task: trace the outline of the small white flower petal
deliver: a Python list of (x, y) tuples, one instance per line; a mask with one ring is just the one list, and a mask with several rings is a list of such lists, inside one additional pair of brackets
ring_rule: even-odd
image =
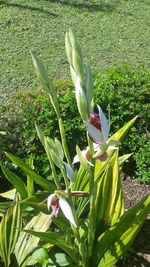
[(98, 105), (97, 105), (99, 112), (100, 121), (101, 125), (102, 133), (104, 140), (106, 141), (108, 137), (110, 129), (110, 125), (107, 119), (100, 106)]
[(79, 158), (77, 154), (73, 159), (72, 165), (73, 164), (74, 164), (78, 162), (79, 162)]
[(77, 227), (73, 214), (70, 206), (67, 201), (63, 198), (60, 198), (59, 200), (59, 204), (62, 211), (64, 215), (70, 222), (72, 224), (76, 227)]
[[(78, 155), (77, 155), (73, 158), (73, 162), (72, 163), (74, 164), (80, 161)], [(84, 158), (86, 159), (86, 156), (88, 149), (84, 150), (81, 151), (81, 152)]]
[(108, 147), (108, 144), (105, 142), (99, 146), (99, 149), (97, 149), (95, 154), (94, 154), (93, 158), (97, 158), (102, 156), (106, 151)]
[(49, 211), (50, 209), (52, 200), (55, 195), (54, 193), (50, 195), (47, 199), (47, 205)]
[(94, 143), (93, 142), (94, 151), (98, 151), (100, 148), (100, 144)]
[(85, 124), (87, 128), (88, 133), (93, 139), (95, 141), (103, 143), (104, 141), (103, 136), (100, 130), (99, 130), (94, 126), (90, 123), (89, 122), (85, 122)]

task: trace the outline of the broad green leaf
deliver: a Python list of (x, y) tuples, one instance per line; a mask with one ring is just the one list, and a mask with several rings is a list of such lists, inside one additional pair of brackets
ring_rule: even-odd
[(109, 191), (107, 201), (106, 209), (104, 217), (104, 221), (105, 220), (109, 223), (114, 224), (120, 217), (124, 212), (123, 194), (122, 189), (121, 182), (121, 178), (119, 172), (118, 153), (118, 151), (115, 151), (114, 156), (110, 164), (111, 172), (109, 188)]
[(1, 193), (0, 194), (1, 197), (13, 200), (15, 199), (16, 191), (16, 189), (11, 189), (11, 190)]
[(36, 262), (41, 263), (39, 264), (43, 265), (48, 263), (49, 256), (45, 248), (43, 247), (37, 247), (34, 251), (32, 255), (33, 259), (34, 258)]
[(63, 253), (56, 253), (55, 256), (57, 265), (58, 263), (60, 267), (61, 266), (68, 266), (69, 264), (69, 267), (72, 262), (71, 258), (67, 255)]
[[(26, 233), (22, 231), (19, 236), (15, 249), (15, 253), (19, 266), (25, 267), (27, 266), (28, 258), (28, 257), (33, 251), (37, 246), (40, 240), (40, 238)], [(47, 215), (41, 212), (39, 215), (33, 217), (30, 222), (26, 225), (24, 229), (28, 230), (32, 229), (35, 231), (41, 231), (46, 232), (49, 227), (51, 223), (51, 216), (49, 215)]]
[(97, 194), (95, 203), (97, 212), (97, 219), (99, 223), (101, 220), (105, 220), (109, 223), (115, 223), (120, 217), (123, 213), (124, 212), (123, 203), (123, 199), (121, 183), (121, 179), (119, 174), (118, 155), (118, 151), (115, 151), (115, 152), (109, 163), (106, 167), (106, 168), (97, 184)]
[(121, 216), (120, 220), (102, 234), (99, 237), (97, 241), (93, 250), (92, 260), (91, 262), (91, 266), (106, 267), (110, 266), (118, 261), (119, 258), (129, 249), (133, 242), (135, 238), (143, 223), (150, 211), (150, 195), (145, 196), (140, 202), (135, 205), (130, 209), (123, 215)]
[(29, 176), (33, 179), (35, 183), (40, 185), (43, 188), (49, 191), (50, 192), (54, 191), (55, 190), (55, 186), (51, 183), (41, 177), (33, 170), (22, 160), (15, 156), (9, 153), (6, 153), (6, 156), (14, 163), (25, 172), (25, 174)]
[(2, 219), (0, 226), (0, 253), (5, 266), (9, 266), (10, 262), (10, 257), (13, 252), (14, 252), (14, 248), (16, 244), (18, 237), (21, 225), (20, 208), (20, 207), (17, 201), (16, 203), (12, 203), (11, 205), (3, 216)]
[(26, 198), (28, 195), (26, 186), (22, 179), (17, 175), (8, 169), (9, 168), (4, 167), (1, 163), (1, 167), (3, 172), (5, 176), (9, 181), (16, 189), (20, 194), (21, 196), (21, 198)]
[(74, 262), (78, 262), (78, 254), (75, 247), (69, 245), (65, 242), (64, 235), (62, 236), (59, 231), (59, 233), (51, 232), (50, 231), (45, 233), (32, 231), (30, 230), (24, 230), (28, 233), (38, 237), (46, 242), (50, 242), (48, 243), (55, 245), (60, 248), (68, 254), (74, 261)]

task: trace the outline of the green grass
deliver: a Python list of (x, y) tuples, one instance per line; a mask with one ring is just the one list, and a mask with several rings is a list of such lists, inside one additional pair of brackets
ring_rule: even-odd
[(36, 88), (37, 84), (29, 51), (34, 50), (42, 59), (48, 68), (49, 73), (53, 80), (61, 79), (70, 77), (69, 68), (66, 57), (64, 45), (65, 33), (71, 26), (75, 32), (82, 46), (86, 62), (90, 63), (91, 67), (99, 71), (103, 71), (111, 66), (127, 62), (134, 65), (141, 64), (149, 68), (150, 66), (149, 60), (150, 56), (150, 34), (149, 30), (150, 26), (150, 1), (146, 0), (135, 0), (131, 1), (123, 0), (69, 0), (46, 0), (17, 0), (11, 1), (0, 1), (0, 45), (1, 49), (0, 58), (0, 71), (1, 75), (0, 92), (10, 92), (19, 88), (23, 88), (27, 89)]

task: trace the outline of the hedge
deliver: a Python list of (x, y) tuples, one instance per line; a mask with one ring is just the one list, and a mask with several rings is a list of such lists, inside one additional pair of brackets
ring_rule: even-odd
[[(132, 178), (136, 177), (142, 182), (150, 182), (149, 155), (150, 155), (149, 134), (149, 121), (150, 117), (149, 110), (150, 88), (150, 71), (141, 67), (133, 68), (128, 65), (123, 65), (119, 67), (114, 67), (102, 74), (94, 73), (95, 85), (95, 101), (100, 104), (106, 115), (108, 111), (108, 105), (110, 105), (111, 119), (111, 133), (113, 133), (133, 117), (138, 115), (138, 119), (125, 140), (121, 145), (121, 153), (134, 153), (130, 162), (126, 164), (124, 169), (125, 175)], [(0, 135), (0, 146), (1, 156), (7, 165), (9, 163), (5, 158), (3, 151), (8, 151), (23, 158), (32, 153), (35, 159), (35, 167), (39, 173), (44, 172), (48, 180), (51, 176), (43, 149), (37, 137), (35, 130), (34, 121), (38, 122), (44, 130), (45, 134), (51, 137), (59, 137), (57, 121), (55, 113), (46, 94), (40, 91), (36, 94), (28, 93), (21, 89), (17, 92), (13, 93), (5, 103), (2, 103), (0, 110), (1, 113), (0, 118), (1, 120), (0, 131), (6, 131), (6, 135)], [(55, 84), (59, 97), (61, 112), (64, 121), (69, 148), (73, 157), (75, 154), (75, 144), (77, 144), (82, 148), (87, 147), (84, 142), (85, 130), (81, 125), (81, 120), (78, 113), (74, 96), (74, 88), (71, 81), (59, 81)]]

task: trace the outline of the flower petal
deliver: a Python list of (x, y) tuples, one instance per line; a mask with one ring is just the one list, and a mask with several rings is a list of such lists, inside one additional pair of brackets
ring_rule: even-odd
[(108, 137), (110, 129), (110, 124), (107, 119), (100, 106), (98, 104), (97, 106), (99, 111), (99, 115), (101, 124), (102, 134), (105, 141), (109, 138)]
[(98, 148), (96, 152), (93, 156), (93, 158), (97, 158), (102, 156), (106, 151), (108, 147), (108, 144), (104, 142), (104, 143), (99, 146), (99, 150)]
[(50, 195), (47, 199), (47, 205), (49, 211), (50, 209), (53, 197), (56, 196), (54, 193)]
[(85, 122), (85, 126), (86, 125), (89, 136), (91, 136), (95, 142), (99, 142), (103, 143), (104, 141), (101, 131), (99, 130), (94, 126), (88, 122)]
[(59, 204), (62, 211), (64, 215), (70, 222), (72, 224), (76, 227), (77, 227), (73, 214), (70, 206), (67, 201), (63, 198), (60, 198), (59, 200)]
[[(74, 164), (80, 161), (78, 155), (76, 155), (73, 159), (72, 165), (73, 164)], [(86, 149), (87, 150), (82, 150), (81, 152), (84, 158), (86, 158), (86, 155), (88, 150)]]
[(75, 182), (74, 181), (76, 173), (69, 165), (68, 163), (67, 165), (67, 163), (63, 161), (65, 168), (66, 168), (67, 176), (71, 182)]
[(106, 161), (106, 160), (108, 156), (109, 155), (105, 152), (102, 156), (98, 157), (97, 160), (102, 161)]

